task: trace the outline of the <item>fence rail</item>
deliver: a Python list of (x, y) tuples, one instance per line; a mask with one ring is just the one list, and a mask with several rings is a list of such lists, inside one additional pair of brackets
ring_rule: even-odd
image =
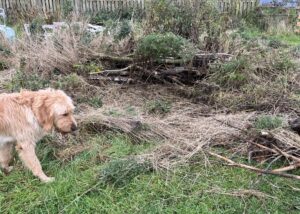
[(247, 13), (257, 7), (259, 2), (258, 0), (218, 0), (218, 6), (220, 11), (223, 12), (230, 12), (240, 15)]
[[(91, 12), (91, 13), (99, 11), (104, 10), (112, 11), (116, 9), (127, 8), (138, 8), (143, 9), (145, 6), (145, 1), (152, 1), (150, 0), (0, 0), (0, 7), (8, 11), (12, 9), (22, 10), (26, 11), (32, 9), (30, 8), (35, 8), (45, 13), (51, 13), (58, 12), (67, 7), (68, 3), (77, 13), (86, 12)], [(220, 11), (223, 12), (233, 12), (237, 14), (242, 14), (254, 9), (258, 5), (258, 0), (216, 0)], [(173, 2), (180, 3), (184, 3), (185, 0), (173, 0)]]

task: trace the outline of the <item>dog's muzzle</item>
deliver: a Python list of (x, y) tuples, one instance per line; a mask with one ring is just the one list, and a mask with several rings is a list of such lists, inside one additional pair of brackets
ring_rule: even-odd
[(71, 131), (73, 131), (73, 132), (77, 130), (77, 128), (78, 128), (76, 124), (73, 123), (71, 127)]

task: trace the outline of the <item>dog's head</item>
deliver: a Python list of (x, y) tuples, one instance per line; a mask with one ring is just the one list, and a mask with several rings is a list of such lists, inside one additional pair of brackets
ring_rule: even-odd
[(77, 129), (77, 124), (74, 117), (73, 113), (75, 108), (73, 104), (72, 99), (63, 92), (64, 91), (51, 89), (47, 89), (45, 90), (41, 90), (36, 92), (33, 98), (32, 108), (37, 118), (39, 123), (45, 131), (49, 131), (54, 128), (58, 131), (62, 133), (69, 133)]
[(57, 131), (61, 132), (62, 133), (68, 133), (77, 130), (77, 124), (74, 117), (73, 113), (75, 108), (72, 101), (70, 97), (68, 97), (65, 93), (61, 91), (57, 91), (57, 96), (61, 98), (56, 100), (53, 106), (54, 114), (53, 124)]

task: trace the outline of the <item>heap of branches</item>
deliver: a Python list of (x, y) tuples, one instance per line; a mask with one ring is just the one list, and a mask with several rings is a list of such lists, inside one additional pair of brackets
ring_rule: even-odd
[[(274, 130), (266, 131), (262, 131), (256, 135), (249, 137), (249, 133), (245, 130), (239, 130), (244, 133), (246, 137), (239, 136), (243, 142), (247, 142), (248, 146), (248, 157), (249, 161), (254, 160), (260, 164), (258, 165), (267, 166), (264, 168), (260, 168), (245, 164), (236, 162), (231, 159), (211, 151), (208, 151), (208, 154), (224, 161), (229, 165), (232, 166), (244, 168), (261, 174), (268, 174), (280, 176), (288, 178), (296, 179), (300, 180), (300, 176), (295, 174), (289, 173), (288, 172), (300, 168), (300, 138), (299, 134), (291, 130), (287, 129), (280, 128)], [(282, 167), (276, 168), (272, 167), (279, 162)]]
[(169, 59), (171, 58), (148, 61), (140, 61), (132, 57), (119, 57), (101, 54), (93, 54), (90, 60), (98, 60), (112, 64), (116, 67), (122, 67), (117, 69), (108, 69), (90, 73), (89, 79), (93, 81), (112, 81), (122, 83), (130, 83), (134, 81), (143, 80), (152, 81), (162, 83), (168, 83), (187, 84), (187, 85), (194, 84), (198, 80), (202, 79), (206, 74), (209, 63), (218, 60), (227, 60), (233, 56), (226, 53), (209, 53), (204, 51), (195, 54), (190, 60), (176, 59)]

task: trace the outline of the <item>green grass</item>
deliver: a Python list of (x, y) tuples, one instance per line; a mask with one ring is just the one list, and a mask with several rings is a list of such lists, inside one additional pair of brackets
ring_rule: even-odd
[[(20, 162), (15, 163), (15, 168), (9, 177), (0, 175), (0, 213), (122, 213), (244, 213), (299, 213), (300, 205), (300, 194), (296, 188), (300, 188), (300, 182), (273, 176), (261, 176), (249, 171), (222, 165), (214, 160), (211, 161), (212, 165), (208, 169), (204, 167), (202, 162), (188, 166), (179, 168), (173, 172), (162, 171), (158, 172), (144, 171), (139, 169), (138, 173), (131, 174), (130, 180), (117, 185), (100, 182), (100, 173), (110, 168), (117, 169), (113, 163), (129, 156), (142, 153), (154, 146), (150, 144), (132, 144), (128, 138), (121, 135), (107, 135), (105, 136), (95, 136), (89, 139), (86, 143), (93, 145), (91, 150), (76, 156), (74, 160), (65, 163), (56, 159), (54, 155), (57, 149), (48, 144), (39, 144), (38, 153), (46, 173), (56, 177), (56, 182), (49, 184), (42, 184), (27, 171), (23, 169)], [(248, 194), (241, 197), (231, 196), (229, 193), (240, 189), (253, 189), (269, 195), (275, 198), (259, 198)], [(110, 161), (104, 162), (99, 160), (99, 154), (109, 156)], [(118, 170), (114, 170), (115, 176)]]
[(238, 31), (242, 38), (246, 39), (247, 40), (262, 38), (269, 40), (275, 40), (279, 41), (284, 44), (292, 47), (300, 45), (300, 35), (289, 32), (291, 33), (272, 33), (264, 32), (256, 28), (252, 27), (246, 27), (242, 29), (241, 29)]
[(292, 46), (296, 46), (300, 45), (300, 35), (294, 34), (290, 33), (292, 34), (288, 34), (272, 35), (269, 37), (272, 39), (276, 39), (288, 45)]

